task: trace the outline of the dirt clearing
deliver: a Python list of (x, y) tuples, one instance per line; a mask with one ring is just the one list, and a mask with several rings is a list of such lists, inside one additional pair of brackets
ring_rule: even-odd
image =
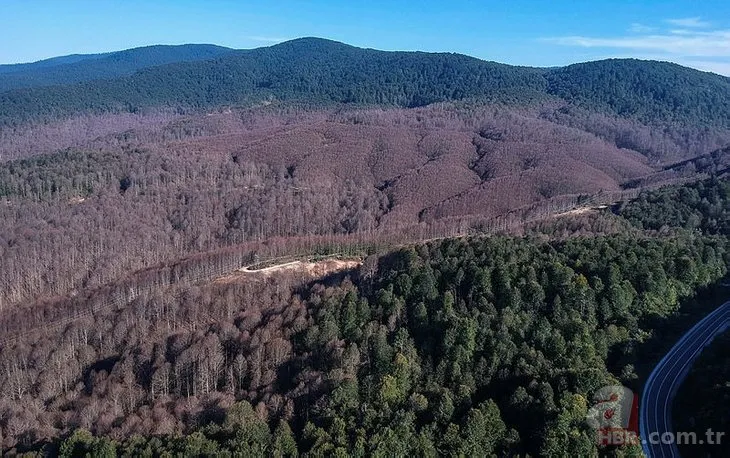
[(322, 277), (334, 273), (357, 268), (362, 264), (362, 261), (352, 259), (348, 260), (340, 259), (327, 259), (318, 261), (292, 261), (260, 269), (252, 270), (247, 266), (240, 269), (226, 276), (217, 279), (216, 282), (226, 282), (239, 280), (243, 278), (265, 278), (278, 273), (295, 273), (314, 278)]

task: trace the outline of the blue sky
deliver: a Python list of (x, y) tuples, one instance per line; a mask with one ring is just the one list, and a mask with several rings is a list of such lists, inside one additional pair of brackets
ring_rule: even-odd
[(184, 0), (139, 1), (85, 0), (1, 0), (0, 5), (0, 63), (28, 62), (59, 55), (111, 51), (152, 44), (213, 43), (238, 48), (258, 47), (301, 36), (320, 36), (359, 46), (390, 50), (454, 51), (485, 59), (520, 65), (553, 66), (612, 57), (633, 57), (671, 61), (701, 69), (730, 75), (730, 1), (707, 0), (703, 1), (651, 0), (622, 2), (602, 0), (504, 1), (429, 0), (313, 1), (271, 0), (267, 1), (221, 0), (196, 1)]

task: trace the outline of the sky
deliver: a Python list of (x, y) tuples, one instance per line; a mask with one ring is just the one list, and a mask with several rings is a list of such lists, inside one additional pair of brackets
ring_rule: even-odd
[(730, 1), (646, 0), (642, 1), (598, 0), (498, 0), (469, 1), (465, 0), (339, 0), (272, 0), (266, 1), (224, 0), (193, 1), (189, 0), (0, 0), (0, 63), (29, 62), (60, 55), (113, 51), (154, 44), (210, 43), (237, 48), (254, 48), (304, 36), (314, 36), (331, 39), (358, 46), (387, 50), (411, 50), (457, 52), (488, 60), (518, 65), (555, 66), (614, 57), (630, 57), (669, 61), (730, 76)]

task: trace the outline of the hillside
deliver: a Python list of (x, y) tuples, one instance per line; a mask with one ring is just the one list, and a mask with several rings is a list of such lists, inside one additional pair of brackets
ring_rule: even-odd
[(212, 59), (231, 51), (231, 49), (214, 45), (190, 44), (191, 45), (169, 46), (160, 45), (144, 47), (109, 53), (65, 56), (24, 64), (0, 65), (0, 92), (14, 89), (61, 85), (104, 79), (111, 79), (130, 75), (142, 69), (171, 63), (196, 61)]
[[(0, 111), (10, 125), (0, 128), (0, 266), (3, 272), (0, 307), (13, 307), (42, 298), (105, 284), (129, 272), (190, 255), (272, 237), (387, 234), (410, 226), (430, 235), (463, 233), (571, 209), (577, 202), (635, 193), (642, 187), (700, 178), (726, 169), (730, 130), (723, 127), (722, 104), (704, 105), (718, 100), (728, 79), (666, 64), (637, 61), (607, 61), (549, 70), (508, 66), (454, 54), (375, 51), (319, 39), (301, 39), (266, 48), (228, 52), (216, 59), (155, 66), (121, 78), (10, 91), (0, 94)], [(614, 110), (616, 102), (661, 105), (665, 72), (687, 81), (668, 102), (679, 107), (653, 120), (639, 110)], [(85, 65), (113, 57), (105, 54), (72, 64)], [(700, 120), (713, 117), (714, 127)], [(617, 77), (624, 90), (614, 90)], [(168, 48), (150, 48), (151, 54)]]
[[(655, 173), (644, 157), (635, 151), (619, 148), (588, 133), (510, 111), (430, 106), (417, 109), (297, 112), (234, 112), (146, 120), (146, 124), (128, 130), (123, 124), (126, 118), (109, 118), (100, 125), (117, 127), (104, 136), (95, 128), (90, 140), (82, 141), (84, 131), (74, 125), (62, 130), (79, 143), (57, 143), (63, 151), (0, 163), (0, 267), (6, 274), (1, 278), (0, 306), (21, 303), (44, 294), (62, 294), (84, 287), (102, 284), (128, 272), (165, 260), (252, 240), (334, 234), (373, 234), (416, 225), (461, 231), (536, 204), (544, 213), (575, 204), (580, 195), (621, 194), (624, 183)], [(680, 179), (687, 174), (671, 171), (664, 180)], [(69, 261), (68, 251), (78, 251)], [(93, 251), (78, 247), (98, 246)]]
[[(57, 326), (41, 327), (44, 339), (30, 333), (0, 348), (0, 359), (7, 369), (0, 373), (3, 446), (22, 451), (47, 446), (65, 456), (116, 452), (122, 455), (213, 455), (248, 451), (255, 453), (367, 455), (437, 454), (439, 450), (458, 450), (466, 456), (497, 454), (543, 456), (596, 454), (595, 435), (584, 420), (595, 388), (612, 383), (636, 384), (638, 356), (657, 344), (650, 340), (691, 296), (728, 273), (728, 239), (681, 232), (672, 237), (656, 237), (640, 232), (557, 241), (500, 237), (452, 239), (405, 247), (365, 259), (360, 268), (331, 276), (292, 276), (285, 272), (260, 276), (242, 275), (193, 284), (157, 285), (120, 306), (100, 308)], [(84, 303), (84, 295), (67, 300)]]
[[(349, 104), (415, 107), (437, 102), (471, 99), (521, 105), (550, 100), (566, 102), (574, 106), (647, 123), (707, 124), (724, 128), (730, 128), (730, 79), (669, 64), (631, 60), (612, 60), (588, 63), (559, 69), (542, 69), (508, 66), (456, 54), (411, 52), (389, 52), (358, 48), (322, 39), (304, 38), (265, 48), (232, 52), (210, 61), (176, 63), (142, 70), (132, 75), (105, 81), (86, 82), (73, 85), (17, 90), (0, 94), (0, 125), (11, 126), (31, 121), (46, 120), (82, 113), (131, 111), (160, 106), (188, 109), (208, 108), (224, 105), (249, 105), (273, 99), (323, 104)], [(83, 61), (74, 65), (94, 65)], [(683, 89), (675, 94), (679, 83)]]
[(645, 123), (664, 122), (668, 123), (677, 122), (682, 123), (691, 122), (730, 127), (730, 78), (715, 74), (702, 72), (667, 62), (644, 61), (635, 59), (611, 59), (572, 65), (552, 70), (546, 74), (548, 93), (568, 101), (573, 105), (595, 111), (606, 111), (625, 118), (636, 119)]
[(403, 456), (407, 455), (528, 456), (597, 455), (595, 436), (585, 420), (592, 393), (601, 385), (623, 383), (634, 390), (673, 329), (702, 312), (691, 304), (727, 275), (729, 266), (730, 79), (665, 63), (614, 59), (551, 69), (514, 67), (450, 53), (382, 52), (309, 37), (251, 51), (202, 46), (154, 47), (101, 55), (71, 56), (0, 70), (0, 80), (38, 85), (0, 93), (0, 455), (42, 451), (49, 456)]
[(224, 105), (249, 105), (273, 98), (319, 104), (345, 103), (354, 104), (377, 104), (413, 107), (444, 100), (461, 99), (467, 97), (488, 97), (500, 100), (529, 98), (531, 93), (540, 96), (539, 87), (544, 84), (537, 70), (516, 68), (458, 55), (417, 53), (394, 53), (361, 49), (321, 39), (301, 39), (266, 48), (236, 52), (211, 62), (182, 63), (144, 70), (125, 78), (74, 85), (13, 91), (0, 94), (0, 125), (13, 125), (33, 120), (52, 119), (84, 112), (131, 111), (158, 106), (178, 108), (206, 108)]
[(0, 74), (4, 74), (24, 71), (28, 70), (41, 69), (67, 64), (71, 64), (83, 61), (89, 59), (94, 59), (106, 56), (111, 53), (98, 53), (96, 54), (75, 54), (48, 58), (33, 62), (29, 62), (12, 64), (0, 64)]

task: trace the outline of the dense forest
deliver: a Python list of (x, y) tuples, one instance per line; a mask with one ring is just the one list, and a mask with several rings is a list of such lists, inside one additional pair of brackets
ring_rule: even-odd
[[(713, 179), (679, 187), (667, 188), (643, 194), (620, 213), (636, 226), (665, 233), (679, 228), (705, 234), (720, 234), (726, 238), (730, 236), (730, 181)], [(694, 431), (701, 440), (707, 431), (728, 431), (729, 420), (726, 407), (730, 398), (727, 350), (730, 337), (726, 332), (708, 346), (693, 364), (687, 379), (682, 383), (674, 403), (674, 426), (676, 431)], [(679, 445), (682, 456), (726, 456), (729, 449), (728, 441), (724, 440), (720, 444)], [(726, 278), (719, 301), (727, 300), (730, 289)]]
[(53, 58), (31, 63), (22, 64), (0, 65), (0, 92), (21, 88), (51, 86), (114, 78), (130, 75), (142, 69), (173, 63), (209, 60), (231, 51), (231, 49), (213, 45), (186, 45), (172, 46), (158, 45), (100, 54), (75, 55)]
[(672, 122), (688, 121), (724, 125), (730, 103), (727, 90), (730, 78), (701, 72), (667, 62), (650, 62), (631, 59), (609, 59), (601, 61), (570, 65), (548, 73), (548, 93), (561, 97), (580, 107), (601, 111), (601, 107), (622, 117), (635, 118), (650, 123), (660, 120)]
[[(667, 188), (644, 194), (620, 212), (635, 225), (650, 230), (667, 232), (679, 228), (707, 234), (719, 234), (730, 238), (730, 181), (715, 179), (675, 188)], [(676, 431), (695, 431), (698, 438), (703, 438), (708, 429), (715, 431), (727, 431), (729, 422), (726, 407), (730, 398), (727, 350), (730, 337), (726, 332), (707, 347), (694, 363), (688, 376), (681, 386), (673, 407)], [(729, 449), (727, 440), (719, 444), (679, 445), (683, 456), (726, 456)], [(730, 288), (724, 287), (725, 296), (718, 300), (726, 300)]]
[[(257, 456), (335, 455), (540, 454), (595, 454), (595, 437), (584, 421), (591, 392), (608, 383), (636, 384), (638, 356), (655, 331), (700, 289), (727, 275), (730, 254), (727, 236), (715, 234), (710, 224), (704, 233), (689, 231), (667, 211), (666, 225), (679, 226), (663, 235), (638, 229), (656, 217), (637, 219), (646, 196), (620, 209), (636, 227), (636, 233), (540, 241), (536, 238), (484, 237), (445, 240), (411, 246), (365, 259), (359, 269), (324, 278), (277, 276), (265, 278), (233, 277), (194, 286), (175, 286), (142, 295), (122, 309), (103, 310), (62, 327), (49, 328), (43, 341), (22, 338), (0, 351), (3, 363), (0, 420), (5, 447), (53, 450), (66, 457), (89, 453), (111, 456), (154, 456), (164, 453), (210, 456), (245, 451)], [(726, 181), (714, 180), (684, 187), (688, 194), (700, 187), (709, 196), (728, 185)], [(703, 206), (703, 199), (687, 199), (676, 206)], [(74, 432), (60, 443), (53, 439)]]
[(332, 41), (317, 39), (300, 39), (271, 47), (240, 51), (214, 60), (166, 65), (142, 70), (129, 77), (81, 83), (74, 85), (31, 88), (0, 93), (0, 125), (10, 126), (29, 121), (51, 119), (83, 112), (131, 111), (158, 106), (188, 109), (254, 104), (273, 99), (329, 104), (335, 103), (375, 104), (415, 107), (441, 101), (480, 97), (503, 101), (544, 97), (540, 89), (545, 85), (539, 69), (526, 69), (482, 61), (462, 55), (391, 52), (360, 49)]
[[(214, 285), (185, 293), (180, 302), (163, 293), (135, 301), (128, 309), (56, 330), (61, 347), (45, 348), (46, 342), (27, 343), (2, 351), (11, 377), (5, 380), (8, 446), (24, 438), (29, 444), (53, 435), (56, 426), (89, 428), (97, 434), (121, 439), (136, 434), (163, 434), (161, 440), (123, 439), (118, 451), (135, 454), (132, 450), (199, 447), (268, 452), (279, 442), (293, 442), (299, 452), (400, 455), (455, 450), (465, 454), (592, 452), (595, 439), (584, 422), (589, 394), (602, 385), (633, 380), (634, 349), (650, 334), (647, 317), (669, 316), (692, 291), (723, 276), (727, 270), (727, 244), (718, 240), (687, 237), (665, 240), (616, 237), (581, 239), (551, 244), (504, 238), (449, 241), (406, 249), (380, 259), (369, 278), (362, 270), (356, 284), (346, 281), (331, 286), (315, 283), (289, 297), (285, 291), (253, 292), (244, 284)], [(25, 398), (41, 402), (32, 410), (15, 411)], [(200, 433), (169, 441), (165, 436), (189, 431), (192, 426)]]
[[(609, 60), (553, 69), (516, 67), (484, 61), (459, 54), (404, 52), (388, 52), (358, 48), (323, 39), (303, 38), (264, 48), (232, 52), (208, 61), (182, 62), (142, 69), (131, 76), (61, 86), (33, 87), (0, 93), (0, 126), (14, 126), (31, 121), (41, 121), (87, 112), (128, 111), (133, 112), (156, 106), (164, 106), (182, 110), (253, 104), (275, 100), (330, 104), (334, 103), (415, 107), (439, 102), (472, 99), (520, 105), (552, 101), (652, 124), (702, 124), (730, 129), (730, 82), (727, 78), (666, 63), (631, 60)], [(90, 65), (88, 60), (73, 65)]]
[(730, 237), (730, 180), (719, 180), (715, 178), (707, 181), (702, 181), (680, 187), (671, 187), (645, 193), (621, 211), (621, 215), (640, 228), (658, 231), (668, 228), (680, 228), (697, 231), (708, 234), (720, 234)]
[[(596, 438), (585, 419), (594, 391), (603, 385), (621, 383), (636, 390), (669, 336), (704, 313), (698, 302), (727, 278), (730, 261), (730, 79), (666, 63), (617, 59), (546, 69), (515, 67), (448, 53), (384, 52), (309, 37), (249, 51), (202, 45), (142, 48), (107, 54), (65, 57), (0, 69), (0, 454), (59, 456), (512, 456), (596, 455)], [(717, 396), (725, 393), (720, 349), (687, 381), (692, 389), (711, 382)], [(699, 426), (727, 419), (710, 408), (692, 413)], [(617, 449), (600, 451), (622, 457), (637, 450)]]

